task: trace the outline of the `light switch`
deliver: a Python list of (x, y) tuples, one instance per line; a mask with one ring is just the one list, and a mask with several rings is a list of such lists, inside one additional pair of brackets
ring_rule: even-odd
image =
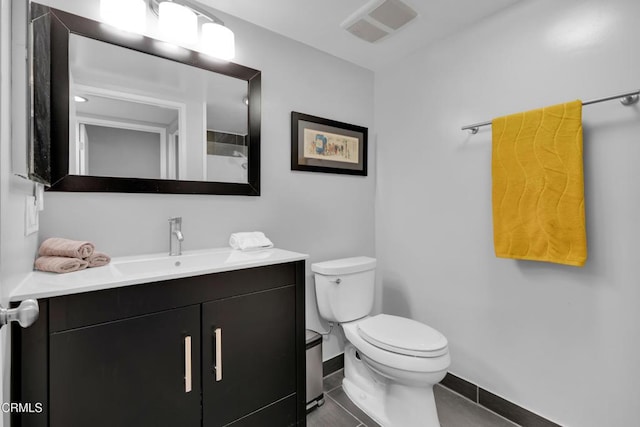
[(28, 236), (38, 231), (39, 227), (38, 215), (38, 211), (36, 202), (36, 198), (33, 196), (26, 196), (25, 201), (25, 236)]

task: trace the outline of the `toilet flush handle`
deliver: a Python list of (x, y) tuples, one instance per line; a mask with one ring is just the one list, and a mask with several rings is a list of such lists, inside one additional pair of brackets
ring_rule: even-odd
[(341, 284), (342, 280), (340, 278), (337, 278), (329, 280), (331, 283), (334, 283), (338, 285)]

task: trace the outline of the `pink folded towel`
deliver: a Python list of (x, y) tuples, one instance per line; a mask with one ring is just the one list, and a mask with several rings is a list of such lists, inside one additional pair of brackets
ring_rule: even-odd
[(102, 252), (95, 251), (93, 254), (83, 259), (88, 262), (88, 268), (94, 267), (98, 267), (103, 266), (109, 264), (110, 260), (111, 260), (110, 256)]
[(39, 256), (35, 262), (35, 269), (43, 271), (57, 273), (65, 273), (72, 272), (84, 269), (88, 266), (89, 262), (78, 258), (65, 257), (51, 256)]
[(50, 238), (41, 243), (39, 250), (39, 256), (54, 256), (71, 257), (83, 259), (89, 257), (94, 251), (94, 246), (92, 243), (84, 241), (78, 241), (61, 238)]

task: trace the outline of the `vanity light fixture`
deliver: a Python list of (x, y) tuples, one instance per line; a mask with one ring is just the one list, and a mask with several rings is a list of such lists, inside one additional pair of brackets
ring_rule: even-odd
[(214, 22), (210, 22), (202, 25), (201, 44), (203, 51), (215, 57), (226, 60), (234, 59), (235, 54), (235, 40), (233, 32), (222, 24)]
[(136, 33), (144, 33), (146, 26), (146, 14), (147, 6), (145, 0), (100, 0), (100, 14), (103, 21), (120, 29)]
[(74, 96), (74, 101), (80, 103), (85, 103), (89, 101), (88, 98), (77, 95)]
[(171, 1), (161, 1), (158, 6), (159, 28), (162, 37), (166, 37), (167, 41), (174, 42), (178, 44), (185, 44), (189, 45), (197, 43), (198, 37), (198, 18), (195, 12), (187, 7)]
[[(203, 52), (220, 59), (227, 60), (233, 59), (235, 55), (235, 40), (234, 33), (219, 19), (193, 3), (187, 0), (164, 1), (156, 0), (149, 0), (150, 7), (158, 17), (161, 36), (172, 42), (188, 47), (194, 47)], [(203, 22), (200, 29), (200, 39), (198, 40), (198, 22)]]

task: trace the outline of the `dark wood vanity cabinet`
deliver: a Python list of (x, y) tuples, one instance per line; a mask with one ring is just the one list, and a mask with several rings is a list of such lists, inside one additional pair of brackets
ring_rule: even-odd
[[(200, 383), (200, 309), (197, 305), (183, 308), (56, 333), (50, 336), (50, 380), (49, 413), (51, 426), (91, 426), (166, 425), (195, 427), (200, 425), (200, 398), (198, 394)], [(185, 377), (186, 369), (185, 340), (189, 345), (189, 355), (191, 383), (187, 393)]]
[[(295, 350), (295, 314), (293, 310), (282, 310), (282, 307), (293, 307), (295, 303), (295, 290), (292, 286), (259, 293), (210, 302), (202, 305), (203, 378), (203, 427), (223, 426), (273, 402), (276, 395), (285, 400), (273, 404), (283, 406), (284, 410), (279, 412), (276, 420), (270, 417), (272, 424), (261, 424), (257, 422), (252, 425), (293, 425), (295, 421), (290, 410), (285, 410), (294, 402), (292, 398), (296, 391), (295, 372), (296, 367)], [(220, 363), (216, 363), (216, 356), (220, 357)]]
[(53, 427), (146, 426), (284, 426), (305, 425), (304, 260), (288, 263), (57, 297), (39, 300), (41, 311), (39, 320), (28, 329), (12, 328), (12, 402), (42, 402), (43, 413), (12, 414), (12, 426), (49, 426)]

